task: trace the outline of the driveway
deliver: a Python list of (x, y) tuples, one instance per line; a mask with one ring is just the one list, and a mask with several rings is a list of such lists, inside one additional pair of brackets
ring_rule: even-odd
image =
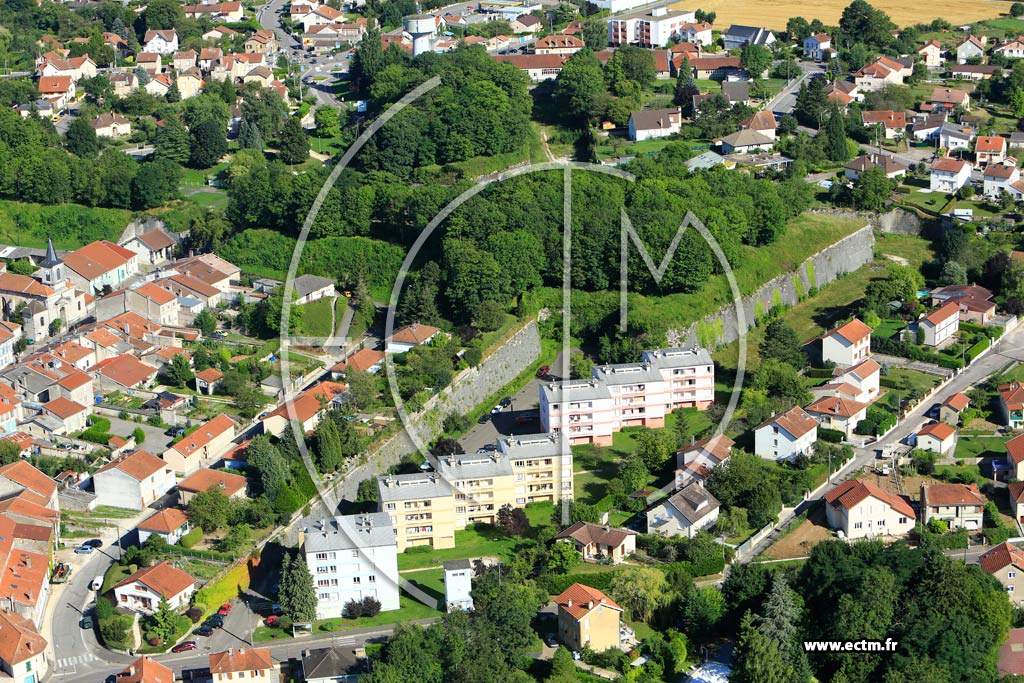
[(164, 434), (164, 428), (151, 426), (145, 422), (138, 423), (116, 417), (104, 416), (111, 421), (110, 433), (126, 438), (132, 434), (135, 429), (141, 428), (145, 434), (145, 441), (137, 446), (157, 455), (162, 454), (169, 446), (172, 439)]
[[(511, 406), (493, 415), (486, 423), (474, 425), (470, 431), (459, 440), (467, 453), (473, 453), (489, 444), (494, 444), (499, 436), (506, 436), (516, 434), (534, 434), (540, 431), (539, 419), (530, 419), (524, 422), (525, 418), (535, 416), (539, 400), (539, 389), (544, 381), (533, 377), (524, 388), (511, 397), (512, 401)], [(553, 378), (561, 379), (561, 355), (550, 367), (550, 374)]]

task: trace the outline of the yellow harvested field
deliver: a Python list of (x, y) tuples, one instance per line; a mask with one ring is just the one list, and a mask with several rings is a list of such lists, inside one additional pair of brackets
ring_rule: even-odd
[[(794, 16), (802, 16), (809, 20), (817, 18), (829, 25), (837, 24), (843, 10), (851, 0), (820, 0), (812, 4), (797, 3), (790, 0), (700, 0), (694, 3), (684, 0), (672, 6), (687, 9), (699, 9), (716, 12), (715, 27), (723, 30), (733, 23), (756, 26), (762, 26), (777, 30), (783, 30), (788, 19)], [(916, 0), (878, 0), (870, 3), (875, 7), (886, 12), (899, 27), (920, 23), (929, 23), (936, 18), (943, 18), (955, 25), (985, 19), (996, 18), (1008, 12), (1009, 3), (1002, 0), (933, 0), (927, 3)]]

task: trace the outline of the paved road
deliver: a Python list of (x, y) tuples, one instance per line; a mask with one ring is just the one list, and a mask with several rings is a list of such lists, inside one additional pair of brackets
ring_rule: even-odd
[(824, 64), (809, 62), (797, 62), (802, 72), (799, 77), (780, 91), (768, 104), (765, 108), (771, 111), (778, 117), (792, 112), (796, 103), (796, 96), (803, 81), (813, 75), (822, 75), (825, 69)]
[[(539, 388), (543, 382), (535, 377), (521, 390), (512, 397), (512, 405), (507, 409), (493, 415), (487, 423), (475, 425), (460, 441), (466, 453), (472, 453), (489, 444), (494, 444), (499, 435), (522, 434), (532, 434), (540, 431), (539, 420), (533, 420), (526, 423), (516, 424), (516, 418), (528, 413), (535, 413), (539, 400)], [(557, 379), (561, 379), (561, 365), (560, 358), (551, 365), (550, 374)]]
[(268, 0), (268, 2), (257, 11), (257, 18), (263, 28), (273, 30), (277, 36), (281, 49), (286, 49), (301, 48), (301, 43), (293, 37), (285, 30), (280, 21), (280, 15), (284, 10), (287, 0)]
[[(945, 384), (935, 398), (940, 399), (957, 392), (966, 392), (1013, 361), (1024, 362), (1024, 325), (1000, 339), (995, 348)], [(879, 448), (901, 442), (910, 434), (917, 431), (927, 420), (925, 414), (935, 401), (923, 401), (916, 407), (887, 435), (867, 448), (857, 449), (855, 457), (833, 476), (832, 485), (823, 491), (822, 495), (849, 477), (854, 470), (868, 467), (876, 457)], [(738, 561), (746, 562), (756, 557), (774, 542), (778, 536), (777, 531), (756, 544)], [(805, 501), (793, 510), (780, 514), (779, 527), (803, 512), (813, 501)]]

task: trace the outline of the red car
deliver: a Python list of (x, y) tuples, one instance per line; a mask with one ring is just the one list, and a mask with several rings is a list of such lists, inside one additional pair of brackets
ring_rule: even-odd
[(550, 370), (550, 365), (543, 365), (538, 368), (536, 373), (536, 377), (544, 379), (548, 374)]
[(172, 648), (171, 652), (176, 653), (184, 652), (196, 649), (198, 644), (194, 641), (186, 641), (177, 645)]
[(218, 614), (221, 616), (227, 616), (232, 611), (232, 607), (229, 603), (225, 603), (218, 609)]
[(265, 625), (269, 627), (275, 626), (279, 621), (280, 617), (277, 615), (269, 615), (265, 620)]

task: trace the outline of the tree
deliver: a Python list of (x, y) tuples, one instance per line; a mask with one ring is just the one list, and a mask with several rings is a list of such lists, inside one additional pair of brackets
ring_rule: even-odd
[(760, 356), (762, 359), (769, 358), (778, 360), (800, 370), (806, 366), (807, 360), (802, 348), (802, 343), (797, 333), (780, 318), (775, 318), (766, 326), (764, 337), (759, 347)]
[(165, 94), (165, 98), (168, 103), (176, 103), (182, 100), (181, 93), (176, 81), (169, 86), (167, 91)]
[(163, 641), (169, 640), (175, 635), (176, 631), (177, 613), (170, 606), (166, 598), (161, 597), (156, 610), (148, 619), (148, 623), (147, 634), (151, 637), (155, 637)]
[(302, 163), (308, 159), (310, 148), (308, 139), (297, 117), (289, 117), (283, 126), (278, 145), (279, 157), (284, 163), (292, 165)]
[(802, 682), (809, 681), (811, 677), (810, 666), (800, 641), (799, 636), (803, 622), (803, 606), (799, 595), (791, 589), (783, 574), (775, 574), (771, 590), (765, 602), (763, 616), (758, 629), (767, 637), (777, 643), (781, 655), (786, 663), (795, 672), (794, 680)]
[(68, 129), (65, 137), (68, 148), (73, 154), (82, 158), (95, 158), (98, 151), (98, 143), (96, 133), (92, 126), (81, 117), (77, 117), (70, 125)]
[(161, 206), (177, 195), (182, 170), (178, 164), (168, 159), (158, 159), (152, 162), (141, 164), (132, 182), (133, 208), (143, 210)]
[(189, 160), (191, 152), (191, 143), (188, 131), (177, 116), (170, 116), (163, 120), (163, 126), (158, 129), (154, 142), (154, 159), (167, 159), (183, 165)]
[(778, 644), (760, 632), (756, 626), (754, 614), (748, 612), (741, 621), (739, 634), (733, 657), (733, 669), (729, 680), (735, 683), (790, 683), (793, 671), (785, 663), (779, 650)]
[[(247, 455), (250, 466), (257, 471), (268, 499), (273, 502), (281, 488), (285, 486), (290, 479), (290, 475), (287, 463), (278, 448), (271, 443), (268, 437), (261, 436), (253, 439), (247, 450)], [(286, 436), (282, 434), (282, 444)]]
[(193, 380), (195, 376), (190, 366), (189, 360), (184, 354), (178, 353), (173, 356), (170, 363), (164, 372), (164, 376), (167, 382), (177, 387), (184, 387)]
[(334, 472), (340, 467), (344, 459), (340, 435), (336, 421), (330, 417), (321, 419), (314, 431), (315, 451), (317, 468), (320, 473)]
[(193, 325), (202, 332), (204, 336), (210, 336), (216, 331), (217, 325), (217, 319), (213, 312), (208, 308), (204, 308), (193, 320)]
[(600, 63), (591, 50), (585, 48), (572, 56), (564, 65), (556, 80), (554, 95), (558, 98), (569, 118), (578, 123), (585, 123), (596, 114), (596, 101), (598, 96), (605, 91), (604, 75)]
[(243, 118), (239, 125), (239, 130), (238, 141), (241, 149), (251, 149), (262, 150), (264, 146), (264, 141), (257, 123), (250, 123), (247, 119)]
[(714, 587), (706, 587), (692, 591), (687, 597), (683, 611), (683, 622), (690, 634), (700, 634), (705, 637), (715, 630), (725, 612), (725, 600), (720, 591)]
[(882, 48), (888, 45), (893, 39), (892, 32), (896, 27), (886, 13), (873, 7), (865, 0), (854, 0), (844, 10), (839, 22), (839, 27), (844, 36), (853, 37), (874, 48)]
[(352, 61), (350, 69), (350, 78), (356, 89), (362, 93), (368, 93), (378, 73), (384, 66), (384, 56), (381, 41), (381, 30), (375, 26), (369, 28), (360, 42)]
[(625, 461), (620, 469), (620, 476), (626, 491), (631, 493), (645, 487), (649, 476), (649, 471), (643, 458), (638, 455), (634, 455)]
[(184, 19), (184, 12), (181, 4), (174, 0), (151, 0), (146, 6), (143, 16), (146, 29), (152, 30), (175, 29)]
[(649, 471), (658, 472), (664, 467), (674, 453), (676, 444), (674, 434), (664, 430), (643, 429), (635, 434), (635, 438), (637, 445), (637, 454), (643, 461)]
[(748, 44), (742, 48), (740, 58), (741, 67), (748, 72), (752, 78), (757, 79), (761, 78), (771, 65), (772, 59), (772, 55), (770, 51), (762, 45)]
[(574, 544), (570, 541), (560, 540), (553, 543), (548, 553), (547, 566), (549, 570), (558, 574), (568, 574), (580, 561), (580, 554), (576, 549)]
[(630, 567), (617, 574), (612, 580), (609, 586), (609, 592), (614, 600), (630, 614), (631, 618), (642, 621), (647, 621), (664, 600), (667, 583), (664, 574), (659, 570), (650, 568)]
[(225, 133), (221, 124), (213, 118), (205, 118), (192, 128), (190, 132), (191, 137), (189, 163), (192, 167), (202, 169), (209, 168), (219, 162), (227, 151), (227, 142)]
[(802, 83), (798, 92), (794, 109), (794, 113), (799, 123), (805, 126), (817, 128), (821, 123), (821, 115), (828, 107), (828, 100), (825, 91), (825, 78), (811, 78)]
[(570, 352), (570, 376), (574, 379), (590, 379), (592, 376), (592, 372), (594, 365), (594, 361), (580, 351), (574, 350)]
[(214, 487), (208, 490), (198, 493), (188, 503), (189, 518), (192, 524), (201, 528), (208, 533), (215, 531), (227, 524), (231, 503), (220, 487)]
[(596, 52), (607, 48), (608, 44), (608, 27), (604, 20), (599, 18), (591, 18), (586, 21), (583, 26), (582, 37), (586, 47)]
[(282, 566), (282, 573), (279, 592), (279, 600), (283, 613), (295, 622), (308, 623), (316, 620), (317, 598), (310, 570), (301, 554)]
[(497, 526), (503, 529), (508, 533), (515, 536), (522, 536), (530, 527), (528, 519), (524, 510), (520, 508), (516, 508), (509, 504), (505, 504), (499, 510), (497, 516)]
[(786, 31), (792, 39), (801, 44), (805, 39), (811, 35), (810, 25), (806, 19), (802, 17), (792, 17), (787, 22), (786, 27)]
[(326, 105), (322, 105), (316, 109), (314, 120), (317, 136), (323, 138), (331, 138), (336, 137), (341, 134), (340, 119), (339, 114), (337, 109)]
[(825, 127), (825, 142), (824, 151), (829, 160), (837, 162), (846, 162), (850, 157), (850, 151), (847, 143), (845, 123), (844, 117), (838, 107), (833, 106)]
[(132, 185), (140, 165), (132, 158), (119, 150), (108, 149), (102, 152), (97, 161), (96, 170), (105, 187), (105, 204), (110, 207), (127, 209), (132, 207)]
[(882, 209), (892, 192), (892, 184), (881, 167), (871, 167), (862, 172), (854, 186), (852, 195), (855, 208), (860, 210), (873, 211), (878, 211)]
[(10, 464), (20, 460), (20, 448), (14, 442), (8, 441), (0, 441), (0, 466)]
[(674, 90), (673, 99), (673, 103), (677, 106), (682, 107), (684, 114), (693, 116), (693, 97), (700, 93), (693, 76), (692, 67), (687, 56), (684, 54), (677, 72), (677, 78)]
[(1010, 8), (1010, 12), (1011, 16), (1015, 17), (1019, 17), (1024, 16), (1024, 3), (1018, 2), (1014, 2)]

